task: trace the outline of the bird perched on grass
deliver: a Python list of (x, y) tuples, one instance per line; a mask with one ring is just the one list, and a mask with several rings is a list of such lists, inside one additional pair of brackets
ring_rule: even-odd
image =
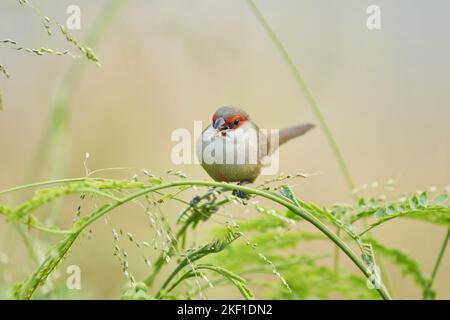
[[(270, 163), (270, 157), (279, 146), (292, 139), (304, 134), (315, 126), (311, 124), (307, 124), (297, 125), (279, 130), (277, 139), (270, 135), (264, 134), (254, 122), (250, 118), (246, 112), (238, 108), (229, 106), (219, 108), (213, 115), (212, 122), (202, 133), (197, 142), (197, 155), (200, 160), (202, 166), (211, 177), (216, 181), (233, 182), (237, 182), (241, 185), (253, 182), (260, 174), (262, 168)], [(242, 192), (234, 192), (235, 195), (242, 196)]]

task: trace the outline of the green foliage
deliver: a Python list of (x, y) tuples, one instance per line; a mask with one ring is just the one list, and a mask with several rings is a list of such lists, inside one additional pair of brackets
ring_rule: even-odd
[[(303, 208), (327, 224), (331, 224), (343, 229), (351, 238), (358, 238), (372, 229), (389, 221), (400, 217), (423, 221), (443, 226), (450, 228), (450, 207), (445, 203), (448, 197), (448, 194), (439, 194), (430, 204), (428, 201), (428, 195), (425, 191), (408, 197), (403, 197), (397, 200), (385, 200), (372, 198), (366, 199), (361, 197), (355, 205), (336, 205), (331, 208), (320, 208), (312, 203), (306, 203), (298, 200)], [(364, 218), (371, 219), (371, 223), (364, 229), (357, 234), (355, 223)], [(287, 216), (292, 216), (291, 211)]]
[(379, 242), (371, 238), (369, 241), (378, 254), (385, 257), (398, 266), (401, 271), (403, 275), (412, 277), (415, 282), (422, 290), (426, 290), (429, 280), (424, 276), (417, 263), (405, 253), (400, 250), (386, 247)]
[(168, 294), (172, 290), (180, 283), (185, 280), (194, 277), (204, 277), (211, 287), (214, 285), (203, 275), (202, 270), (208, 270), (213, 271), (222, 277), (227, 280), (237, 288), (245, 299), (250, 300), (254, 298), (254, 294), (251, 291), (246, 284), (247, 281), (243, 278), (232, 272), (222, 267), (216, 265), (210, 264), (199, 264), (192, 269), (184, 273), (180, 278), (168, 291), (162, 290), (164, 296)]
[[(53, 29), (58, 29), (67, 42), (73, 45), (79, 52), (79, 54), (75, 54), (67, 49), (62, 51), (44, 47), (36, 48), (31, 48), (19, 45), (16, 41), (9, 39), (0, 39), (0, 45), (4, 45), (11, 49), (32, 54), (38, 56), (48, 55), (59, 56), (69, 56), (73, 58), (79, 58), (83, 57), (99, 65), (100, 65), (99, 59), (95, 53), (90, 47), (83, 45), (71, 34), (68, 31), (61, 23), (55, 21), (49, 17), (44, 15), (39, 8), (34, 5), (30, 0), (18, 0), (18, 4), (29, 7), (41, 20), (44, 27), (49, 37), (53, 35)], [(6, 68), (0, 63), (0, 73), (4, 75), (7, 79), (10, 75)], [(0, 92), (0, 111), (3, 111), (3, 101), (1, 91)]]
[(369, 226), (370, 229), (385, 222), (398, 217), (404, 217), (419, 220), (450, 227), (450, 207), (444, 204), (448, 196), (445, 194), (438, 195), (433, 202), (428, 203), (428, 196), (427, 192), (422, 192), (408, 197), (403, 197), (397, 200), (387, 201), (372, 199), (367, 200), (362, 198), (359, 203), (358, 207), (353, 208), (353, 213), (351, 219), (353, 223), (361, 218), (373, 216), (376, 220), (373, 225)]
[(267, 298), (284, 299), (332, 299), (338, 297), (349, 299), (375, 299), (379, 298), (375, 291), (367, 289), (366, 279), (343, 272), (337, 273), (327, 267), (318, 265), (313, 261), (305, 259), (305, 262), (286, 267), (280, 266), (279, 268), (292, 290), (292, 295), (278, 285), (277, 291), (267, 290)]
[(122, 295), (121, 299), (126, 300), (151, 300), (152, 298), (151, 296), (147, 294), (148, 288), (145, 283), (141, 282), (137, 283), (134, 283), (128, 284), (128, 286), (124, 293)]
[[(55, 28), (59, 30), (61, 34), (66, 40), (68, 42), (75, 46), (85, 58), (94, 62), (98, 63), (100, 61), (90, 47), (81, 45), (77, 39), (67, 31), (67, 29), (60, 23), (55, 21), (49, 17), (42, 14), (41, 10), (34, 5), (31, 1), (25, 0), (19, 0), (19, 3), (28, 7), (32, 9), (37, 16), (41, 19), (43, 25), (49, 37), (53, 35), (53, 29)], [(11, 44), (14, 49), (18, 50), (22, 50), (39, 55), (50, 54), (60, 55), (64, 55), (68, 53), (68, 50), (62, 52), (46, 48), (34, 49), (27, 48), (21, 47), (17, 47), (17, 42), (10, 40), (6, 40), (6, 44), (7, 43)]]
[[(288, 185), (272, 188), (264, 185), (264, 190), (222, 183), (186, 180), (166, 181), (161, 178), (146, 179), (146, 181), (87, 178), (65, 179), (22, 186), (0, 191), (0, 195), (30, 188), (39, 188), (30, 199), (14, 207), (0, 204), (0, 213), (8, 219), (46, 233), (60, 234), (64, 238), (48, 249), (44, 261), (21, 284), (14, 286), (13, 297), (20, 299), (30, 299), (64, 260), (81, 234), (96, 221), (118, 207), (138, 199), (145, 199), (147, 206), (146, 212), (152, 207), (160, 210), (165, 203), (175, 201), (184, 205), (178, 220), (178, 229), (174, 234), (167, 222), (158, 223), (165, 226), (168, 242), (153, 266), (152, 273), (142, 282), (135, 282), (134, 277), (128, 276), (129, 284), (122, 295), (122, 299), (168, 299), (184, 297), (190, 298), (196, 292), (206, 292), (210, 287), (227, 284), (235, 286), (245, 299), (254, 299), (255, 287), (263, 287), (257, 297), (295, 299), (330, 298), (368, 299), (379, 298), (375, 290), (368, 290), (367, 283), (376, 283), (373, 277), (379, 277), (375, 255), (392, 261), (398, 267), (404, 276), (409, 277), (422, 289), (426, 297), (434, 297), (431, 282), (421, 271), (417, 263), (402, 251), (384, 246), (373, 238), (365, 238), (367, 232), (389, 220), (411, 216), (422, 221), (447, 225), (448, 213), (447, 198), (442, 195), (431, 197), (423, 192), (394, 201), (362, 198), (354, 205), (336, 205), (328, 208), (305, 202), (296, 197)], [(70, 229), (64, 230), (58, 227), (41, 223), (33, 213), (40, 208), (54, 201), (74, 194), (83, 196), (94, 195), (104, 203), (92, 212), (78, 218)], [(198, 247), (189, 242), (190, 229), (211, 219), (230, 203), (235, 203), (248, 207), (252, 206), (260, 217), (248, 220), (232, 220), (213, 230), (214, 238)], [(307, 241), (331, 241), (351, 259), (363, 273), (356, 275), (341, 269), (333, 270), (320, 262), (323, 257), (304, 254), (298, 255), (298, 246)], [(153, 281), (162, 269), (175, 259), (177, 265), (164, 280), (160, 289), (154, 292)], [(182, 200), (179, 195), (195, 186), (211, 188), (204, 194), (189, 201)], [(265, 198), (288, 209), (284, 212), (264, 207), (252, 199), (256, 197)], [(240, 190), (250, 195), (250, 200), (243, 200), (230, 195), (230, 190)], [(374, 220), (361, 231), (357, 221), (365, 217)], [(309, 222), (320, 232), (305, 232), (299, 226)], [(336, 236), (326, 225), (344, 230), (344, 236)], [(347, 246), (352, 241), (360, 250), (360, 258)], [(139, 247), (143, 245), (135, 240), (133, 235), (125, 232), (129, 240)], [(379, 287), (378, 292), (384, 299), (389, 297), (384, 287)], [(120, 263), (127, 265), (126, 254), (122, 254)], [(184, 285), (192, 280), (199, 285)], [(276, 281), (267, 279), (275, 277)]]
[[(178, 173), (180, 181), (166, 182), (158, 177), (147, 177), (146, 181), (80, 178), (40, 183), (0, 191), (0, 195), (33, 187), (54, 186), (36, 191), (32, 198), (16, 206), (0, 204), (0, 213), (10, 222), (18, 223), (43, 233), (55, 234), (62, 238), (48, 249), (44, 259), (33, 273), (13, 288), (13, 297), (20, 299), (28, 299), (39, 296), (38, 290), (65, 259), (80, 236), (98, 220), (126, 203), (139, 203), (152, 222), (160, 226), (160, 237), (164, 237), (164, 246), (148, 277), (137, 283), (129, 273), (126, 253), (118, 247), (119, 236), (114, 228), (115, 250), (126, 278), (127, 284), (122, 299), (177, 299), (181, 297), (191, 298), (197, 293), (205, 293), (210, 287), (226, 284), (234, 285), (245, 299), (254, 299), (254, 292), (261, 292), (257, 297), (292, 299), (305, 299), (342, 297), (352, 299), (391, 298), (383, 285), (375, 290), (369, 290), (367, 283), (377, 284), (372, 279), (378, 276), (376, 256), (386, 258), (396, 265), (405, 277), (409, 277), (424, 291), (424, 297), (434, 297), (433, 280), (448, 241), (448, 235), (430, 280), (424, 276), (416, 262), (402, 251), (387, 247), (369, 236), (369, 232), (388, 221), (399, 218), (409, 218), (450, 228), (450, 207), (446, 204), (449, 194), (443, 193), (433, 197), (427, 192), (421, 192), (396, 200), (359, 198), (355, 204), (324, 207), (298, 199), (288, 184), (272, 188), (269, 182), (255, 189), (222, 183), (183, 180), (185, 175)], [(230, 190), (239, 190), (253, 197), (263, 198), (270, 201), (270, 207), (282, 206), (285, 213), (274, 208), (266, 208), (259, 204), (253, 205), (262, 218), (243, 221), (226, 221), (226, 227), (215, 228), (213, 240), (207, 239), (204, 245), (198, 246), (190, 240), (190, 231), (213, 218), (231, 202), (246, 206), (253, 202), (229, 196)], [(35, 214), (38, 209), (71, 195), (96, 196), (96, 201), (107, 202), (84, 216), (78, 216), (67, 231), (54, 225), (40, 222)], [(281, 42), (254, 3), (248, 0), (248, 4), (289, 66), (300, 88), (318, 119), (349, 187), (353, 189), (352, 177), (323, 116), (306, 83)], [(91, 48), (82, 45), (63, 26), (44, 15), (28, 0), (18, 0), (21, 5), (28, 6), (37, 14), (49, 36), (56, 30), (79, 54), (47, 48), (27, 48), (10, 39), (0, 40), (0, 44), (15, 50), (39, 56), (48, 55), (82, 57), (99, 64), (99, 60)], [(298, 253), (298, 246), (309, 241), (328, 241), (345, 254), (362, 273), (354, 274), (340, 268), (332, 269), (320, 261), (323, 257)], [(67, 124), (68, 99), (63, 93), (56, 99), (50, 135), (54, 140)], [(179, 202), (185, 205), (178, 219), (176, 232), (165, 220), (161, 206), (169, 202)], [(205, 194), (188, 201), (179, 198), (180, 194), (195, 187), (210, 187)], [(175, 261), (176, 266), (162, 282), (162, 287), (155, 291), (153, 282), (163, 268), (170, 266), (170, 261)], [(67, 77), (67, 85), (61, 85), (61, 92), (70, 92), (80, 74), (70, 69), (69, 74), (76, 74), (75, 78)], [(307, 223), (315, 227), (317, 232), (306, 232), (297, 227)], [(131, 233), (123, 232), (137, 247), (150, 244), (136, 241)], [(0, 64), (0, 71), (7, 79), (10, 73)], [(104, 21), (110, 20), (108, 10), (104, 10)], [(351, 248), (352, 243), (361, 251), (357, 255)], [(150, 208), (160, 212), (159, 216), (150, 214)], [(122, 1), (110, 1), (112, 8)], [(0, 92), (0, 111), (2, 108), (2, 97)], [(271, 182), (282, 182), (283, 177)], [(172, 194), (168, 189), (177, 189)], [(199, 285), (192, 286), (191, 280)]]
[[(257, 278), (249, 283), (265, 288), (264, 293), (264, 298), (287, 299), (324, 299), (339, 296), (352, 299), (376, 299), (377, 295), (367, 288), (365, 279), (345, 272), (337, 273), (325, 266), (318, 265), (316, 261), (320, 259), (306, 256), (298, 256), (295, 249), (299, 243), (307, 241), (325, 240), (326, 238), (319, 234), (300, 231), (289, 231), (275, 222), (270, 227), (266, 224), (265, 233), (259, 233), (257, 229), (253, 230), (248, 225), (264, 223), (266, 219), (258, 219), (251, 221), (235, 221), (241, 231), (246, 230), (251, 233), (246, 236), (254, 246), (243, 243), (229, 247), (220, 255), (208, 258), (212, 263), (223, 266), (239, 274), (243, 274)], [(291, 290), (286, 290), (286, 286), (280, 281), (275, 281), (260, 280), (262, 274), (267, 274), (264, 278), (272, 276), (277, 272), (281, 274)], [(258, 253), (254, 247), (265, 254), (268, 259), (258, 259)], [(273, 263), (274, 267), (266, 262), (268, 260)]]
[(44, 261), (40, 265), (37, 270), (33, 273), (21, 284), (15, 286), (13, 293), (13, 297), (20, 299), (30, 299), (38, 287), (42, 285), (48, 277), (55, 269), (61, 262), (77, 238), (80, 233), (73, 233), (58, 243), (53, 247), (47, 251)]
[[(236, 285), (246, 299), (253, 296), (253, 295), (249, 289), (245, 286), (245, 280), (244, 280), (226, 269), (212, 265), (193, 266), (194, 262), (210, 254), (221, 252), (234, 241), (242, 235), (232, 227), (229, 227), (225, 233), (218, 239), (216, 239), (196, 249), (191, 249), (186, 252), (185, 256), (181, 261), (173, 272), (169, 276), (166, 280), (155, 297), (159, 298), (173, 290), (177, 285), (186, 279), (200, 275), (199, 270), (204, 269), (208, 269), (216, 272), (228, 279), (235, 285)], [(166, 289), (176, 275), (183, 271), (183, 270), (188, 267), (192, 269), (186, 272), (185, 272), (177, 282), (176, 281), (168, 291)]]

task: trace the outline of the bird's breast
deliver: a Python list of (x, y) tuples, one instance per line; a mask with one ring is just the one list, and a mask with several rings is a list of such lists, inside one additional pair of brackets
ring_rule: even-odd
[(225, 136), (210, 126), (204, 130), (197, 142), (197, 156), (200, 162), (209, 175), (216, 181), (229, 181), (227, 182), (247, 180), (252, 181), (259, 175), (261, 165), (258, 153), (258, 138), (257, 133), (250, 130), (244, 130), (247, 128), (232, 130), (228, 130)]

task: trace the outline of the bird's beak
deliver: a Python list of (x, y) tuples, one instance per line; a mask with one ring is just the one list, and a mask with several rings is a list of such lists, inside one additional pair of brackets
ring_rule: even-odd
[(213, 127), (218, 131), (220, 131), (226, 129), (226, 126), (224, 126), (225, 122), (224, 118), (222, 117), (218, 117), (213, 124)]

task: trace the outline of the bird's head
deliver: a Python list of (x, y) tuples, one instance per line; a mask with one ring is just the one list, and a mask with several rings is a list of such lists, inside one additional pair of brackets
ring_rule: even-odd
[(222, 135), (226, 135), (226, 130), (234, 130), (242, 126), (245, 122), (249, 120), (249, 117), (247, 113), (240, 109), (235, 107), (226, 106), (218, 109), (213, 115), (212, 120), (212, 124), (213, 128), (222, 133)]

